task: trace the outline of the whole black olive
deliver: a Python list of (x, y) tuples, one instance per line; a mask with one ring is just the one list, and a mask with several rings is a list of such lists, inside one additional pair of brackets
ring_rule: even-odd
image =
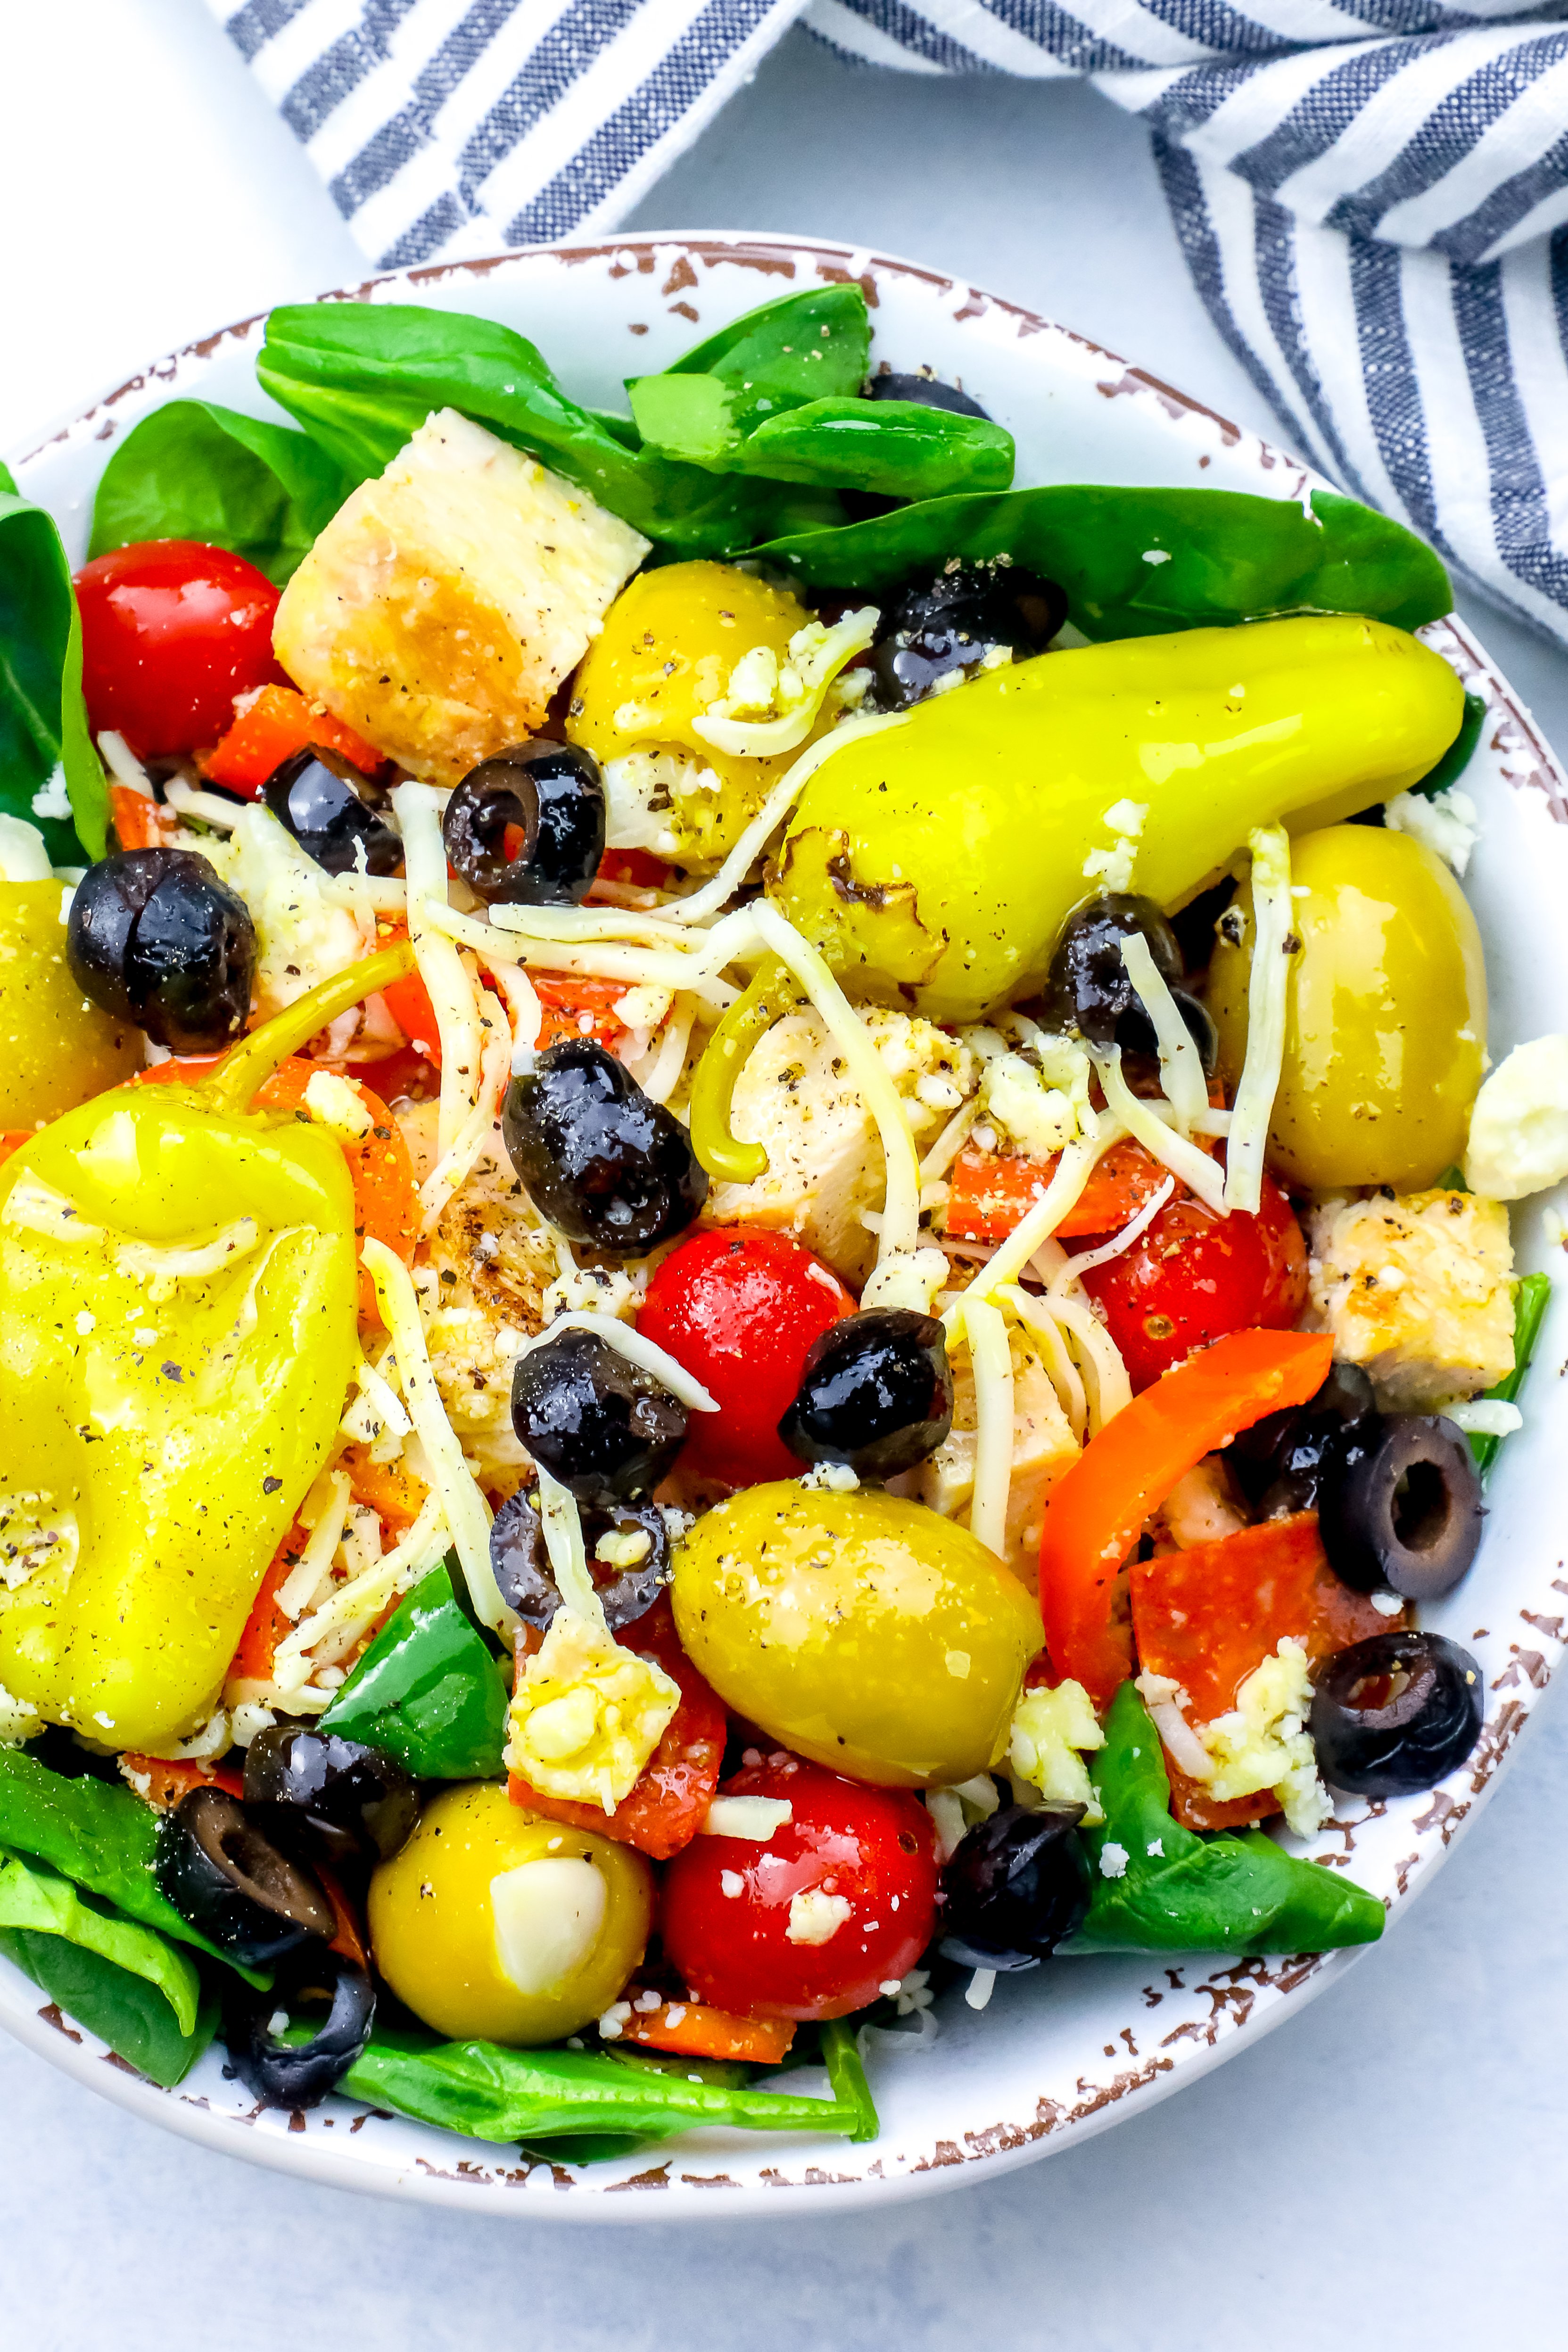
[(154, 1872), (162, 1892), (192, 1927), (244, 1965), (258, 1966), (271, 1960), (313, 1936), (328, 1942), (336, 1930), (332, 1906), (310, 1872), (281, 1853), (232, 1796), (211, 1783), (193, 1790), (159, 1823)]
[[(1152, 1032), (1123, 961), (1121, 945), (1126, 937), (1142, 932), (1160, 974), (1173, 989), (1184, 979), (1181, 954), (1170, 925), (1152, 901), (1134, 896), (1109, 893), (1085, 904), (1068, 919), (1053, 954), (1044, 996), (1047, 1024), (1053, 1029), (1078, 1033), (1101, 1051), (1120, 1043), (1135, 1051), (1152, 1050)], [(1125, 1035), (1121, 1025), (1131, 1018)]]
[[(1178, 987), (1170, 992), (1198, 1053), (1205, 1076), (1212, 1076), (1218, 1061), (1218, 1032), (1206, 1008), (1185, 990)], [(1135, 998), (1115, 1024), (1115, 1041), (1124, 1051), (1154, 1055), (1159, 1050), (1157, 1033), (1140, 999)]]
[[(1465, 1762), (1479, 1736), (1484, 1710), (1481, 1670), (1473, 1656), (1453, 1642), (1435, 1633), (1400, 1630), (1379, 1634), (1330, 1656), (1317, 1668), (1309, 1726), (1323, 1776), (1331, 1785), (1352, 1794), (1389, 1798), (1425, 1790)], [(1363, 1685), (1394, 1684), (1393, 1694), (1365, 1706), (1354, 1703)]]
[[(451, 866), (486, 903), (581, 904), (595, 878), (605, 852), (606, 811), (600, 769), (592, 753), (579, 746), (542, 740), (507, 751), (479, 764), (455, 788), (443, 816), (443, 838)], [(504, 835), (512, 826), (523, 836), (514, 856), (507, 856)]]
[[(661, 1510), (647, 1500), (585, 1506), (582, 1514), (589, 1569), (608, 1625), (613, 1633), (637, 1621), (651, 1608), (669, 1580), (670, 1540)], [(527, 1622), (546, 1631), (563, 1602), (549, 1560), (539, 1514), (528, 1493), (520, 1490), (501, 1505), (491, 1528), (490, 1558), (501, 1597)], [(619, 1538), (646, 1537), (646, 1550), (632, 1563), (616, 1570), (595, 1559), (595, 1547), (605, 1530)]]
[(327, 2019), (309, 2041), (293, 2046), (274, 2034), (270, 2020), (290, 1997), (279, 1990), (236, 1998), (225, 2019), (224, 2038), (237, 2076), (263, 2105), (293, 2110), (314, 2107), (335, 2088), (368, 2044), (375, 2013), (376, 1995), (366, 1970), (335, 1955), (321, 1955), (327, 1966), (313, 1965), (310, 1975), (327, 1977), (326, 1984), (301, 1984), (291, 1997), (296, 2000), (330, 1992), (331, 2005)]
[(1318, 1494), (1321, 1535), (1330, 1563), (1345, 1582), (1366, 1592), (1385, 1584), (1407, 1600), (1433, 1600), (1452, 1590), (1471, 1565), (1480, 1540), (1483, 1514), (1479, 1477), (1468, 1440), (1453, 1423), (1438, 1415), (1393, 1415), (1384, 1420), (1368, 1441), (1334, 1464)]
[(912, 1310), (873, 1309), (841, 1319), (819, 1336), (808, 1350), (797, 1394), (778, 1424), (778, 1435), (802, 1461), (847, 1464), (863, 1476), (890, 1477), (927, 1458), (947, 1437), (952, 1422), (953, 1391), (942, 1322)]
[(989, 421), (989, 413), (963, 390), (942, 382), (924, 371), (913, 373), (890, 372), (878, 373), (869, 380), (868, 395), (871, 399), (907, 402)]
[(884, 614), (873, 658), (877, 701), (883, 709), (901, 709), (924, 698), (942, 678), (973, 668), (993, 649), (1005, 646), (1025, 656), (1041, 651), (1059, 629), (1066, 615), (1066, 596), (1058, 587), (1017, 566), (999, 562), (950, 565), (932, 581), (909, 592)]
[(1359, 1365), (1336, 1363), (1321, 1390), (1304, 1405), (1269, 1415), (1236, 1437), (1227, 1457), (1241, 1486), (1261, 1518), (1279, 1517), (1316, 1509), (1323, 1480), (1374, 1443), (1381, 1425), (1370, 1381)]
[[(378, 877), (395, 874), (404, 859), (402, 840), (363, 801), (353, 769), (326, 751), (306, 748), (282, 762), (268, 781), (263, 793), (268, 809), (309, 857), (329, 873), (365, 872)], [(358, 853), (363, 847), (364, 863), (361, 866)]]
[(307, 1824), (331, 1860), (345, 1863), (366, 1854), (384, 1861), (397, 1852), (415, 1828), (418, 1811), (417, 1785), (405, 1769), (387, 1754), (325, 1729), (277, 1724), (258, 1733), (245, 1755), (244, 1798), (247, 1808), (286, 1843), (298, 1828)]
[(595, 1331), (570, 1328), (528, 1350), (515, 1361), (510, 1412), (516, 1434), (531, 1457), (584, 1502), (606, 1504), (648, 1491), (668, 1471), (687, 1434), (688, 1412), (654, 1376), (633, 1362)]
[(248, 1013), (258, 950), (254, 924), (244, 899), (225, 883), (206, 858), (195, 853), (157, 847), (114, 853), (91, 866), (73, 894), (67, 926), (67, 957), (74, 978), (90, 1000), (118, 1017), (131, 1019), (174, 1054), (216, 1051), (240, 1035)]
[(1089, 1866), (1077, 1830), (1084, 1809), (1074, 1804), (1031, 1811), (1020, 1806), (1005, 1807), (967, 1832), (943, 1871), (941, 1953), (962, 1964), (1003, 1972), (1030, 1969), (1047, 1958), (1082, 1924), (1091, 1890)]
[(515, 1170), (539, 1211), (570, 1240), (614, 1257), (640, 1257), (683, 1230), (696, 1218), (707, 1196), (709, 1179), (695, 1159), (687, 1131), (668, 1109), (650, 1101), (620, 1062), (597, 1042), (584, 1038), (561, 1041), (540, 1055), (531, 1070), (512, 1078), (503, 1106), (502, 1138)]

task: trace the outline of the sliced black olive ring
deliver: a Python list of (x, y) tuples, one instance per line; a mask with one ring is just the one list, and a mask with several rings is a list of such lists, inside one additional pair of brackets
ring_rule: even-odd
[(1005, 1808), (968, 1831), (943, 1871), (941, 1953), (962, 1964), (1005, 1973), (1037, 1967), (1079, 1927), (1087, 1911), (1090, 1888), (1089, 1866), (1077, 1831), (1084, 1808), (1068, 1803), (1035, 1810), (1015, 1805)]
[[(237, 1997), (225, 2021), (224, 2037), (236, 2073), (253, 2095), (266, 2105), (288, 2109), (313, 2108), (334, 2089), (368, 2045), (375, 2013), (377, 1997), (366, 1970), (335, 1955), (323, 1953), (289, 1996), (277, 1990), (248, 1997)], [(317, 2000), (330, 1997), (329, 2016), (308, 2041), (295, 2044), (283, 2041), (272, 2030), (271, 2020), (287, 2001)]]
[(1381, 1426), (1370, 1379), (1358, 1365), (1336, 1363), (1321, 1390), (1305, 1405), (1272, 1414), (1237, 1435), (1227, 1457), (1258, 1518), (1281, 1517), (1316, 1509), (1323, 1484), (1374, 1441)]
[(1336, 1574), (1357, 1590), (1371, 1591), (1385, 1584), (1405, 1599), (1436, 1600), (1454, 1588), (1471, 1565), (1479, 1543), (1483, 1518), (1480, 1482), (1468, 1438), (1453, 1423), (1439, 1415), (1394, 1415), (1384, 1420), (1365, 1444), (1352, 1449), (1323, 1483), (1318, 1504), (1323, 1546)]
[(280, 1723), (257, 1734), (244, 1758), (245, 1805), (285, 1843), (301, 1828), (309, 1829), (331, 1860), (344, 1863), (361, 1857), (388, 1860), (411, 1835), (418, 1816), (417, 1785), (403, 1767), (381, 1750), (322, 1729)]
[[(1426, 1791), (1465, 1762), (1479, 1736), (1484, 1712), (1482, 1676), (1477, 1659), (1455, 1643), (1432, 1633), (1399, 1630), (1373, 1637), (1329, 1657), (1318, 1667), (1309, 1724), (1324, 1780), (1349, 1793), (1381, 1799)], [(1355, 1703), (1363, 1691), (1373, 1697), (1371, 1705)]]
[(190, 1790), (159, 1825), (154, 1870), (161, 1891), (185, 1920), (245, 1966), (261, 1966), (314, 1937), (330, 1942), (336, 1926), (332, 1906), (310, 1870), (281, 1853), (232, 1795), (211, 1784)]
[(802, 1461), (847, 1464), (863, 1476), (889, 1478), (929, 1457), (950, 1433), (954, 1392), (942, 1323), (913, 1310), (871, 1309), (837, 1321), (810, 1346), (797, 1394), (778, 1424), (779, 1437)]
[[(668, 1583), (670, 1570), (670, 1542), (662, 1512), (651, 1502), (616, 1501), (584, 1508), (583, 1521), (589, 1567), (608, 1626), (615, 1633), (646, 1615)], [(491, 1528), (490, 1557), (501, 1597), (527, 1623), (545, 1632), (563, 1602), (551, 1568), (539, 1514), (528, 1493), (521, 1490), (501, 1505)], [(618, 1538), (646, 1538), (643, 1556), (608, 1573), (595, 1558), (595, 1548), (606, 1532)]]
[[(582, 903), (597, 875), (605, 846), (605, 800), (600, 771), (591, 752), (579, 746), (542, 740), (510, 750), (479, 764), (455, 788), (444, 814), (442, 836), (453, 867), (484, 902), (539, 905)], [(507, 854), (506, 835), (510, 827), (522, 835), (514, 856)]]

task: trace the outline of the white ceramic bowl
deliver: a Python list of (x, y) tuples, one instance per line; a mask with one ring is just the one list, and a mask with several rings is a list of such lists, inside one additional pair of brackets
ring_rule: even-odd
[[(1180, 2087), (1289, 2016), (1359, 1956), (1300, 1959), (1082, 1958), (999, 1982), (984, 2015), (950, 1996), (933, 2046), (870, 2062), (884, 2129), (874, 2146), (711, 2131), (578, 2172), (334, 2101), (307, 2116), (260, 2110), (224, 2075), (216, 2049), (172, 2093), (147, 2083), (47, 2008), (31, 1984), (0, 1960), (0, 2021), (50, 2062), (132, 2111), (221, 2150), (333, 2184), (519, 2215), (658, 2220), (865, 2204), (952, 2184), (1049, 2155)], [(363, 299), (481, 311), (532, 337), (575, 397), (618, 404), (623, 376), (666, 363), (698, 337), (771, 297), (822, 280), (862, 282), (873, 310), (875, 358), (960, 378), (1017, 437), (1019, 480), (1215, 486), (1295, 499), (1314, 481), (1298, 462), (1082, 338), (989, 294), (911, 265), (822, 244), (713, 235), (542, 249), (382, 278), (355, 291)], [(1568, 1393), (1550, 1376), (1568, 1332), (1560, 1294), (1542, 1342), (1523, 1431), (1509, 1441), (1489, 1486), (1487, 1539), (1468, 1581), (1425, 1621), (1469, 1645), (1486, 1669), (1486, 1730), (1468, 1764), (1433, 1793), (1392, 1802), (1350, 1803), (1307, 1850), (1350, 1871), (1396, 1911), (1410, 1901), (1480, 1807), (1563, 1650), (1564, 1574), (1554, 1471), (1568, 1444)], [(1487, 944), (1494, 1053), (1560, 1025), (1568, 987), (1566, 780), (1524, 710), (1468, 633), (1450, 621), (1422, 632), (1490, 707), (1468, 778), (1485, 827), (1467, 883)], [(17, 467), (21, 488), (55, 511), (74, 562), (84, 552), (93, 489), (114, 438), (170, 396), (196, 395), (264, 414), (252, 370), (262, 325), (257, 320), (206, 338), (122, 386)], [(1544, 1264), (1541, 1202), (1515, 1220), (1522, 1267)], [(1398, 1969), (1398, 1944), (1370, 1964)]]

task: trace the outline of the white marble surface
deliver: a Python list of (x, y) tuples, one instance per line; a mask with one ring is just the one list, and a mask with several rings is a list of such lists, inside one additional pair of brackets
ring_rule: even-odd
[[(1560, 1857), (1568, 1723), (1550, 1706), (1480, 1824), (1410, 1918), (1321, 2004), (1187, 2093), (1079, 2150), (1000, 2181), (876, 2215), (826, 2221), (791, 2206), (777, 2225), (570, 2233), (425, 2213), (304, 2188), (194, 2150), (100, 2104), (9, 2043), (0, 2044), (0, 2297), (5, 2341), (52, 2352), (317, 2351), (446, 2352), (507, 2341), (563, 2352), (942, 2351), (962, 2334), (1029, 2350), (1400, 2352), (1503, 2337), (1519, 2352), (1564, 2340), (1556, 2253), (1568, 2181), (1563, 1979), (1568, 1895)], [(364, 274), (344, 228), (199, 0), (0, 0), (8, 125), (0, 148), (0, 216), (8, 225), (0, 306), (0, 448), (16, 452), (152, 355), (222, 322)], [(1265, 432), (1274, 424), (1206, 321), (1178, 257), (1141, 131), (1079, 87), (856, 74), (795, 35), (627, 225), (766, 228), (837, 236), (923, 258), (1050, 312)], [(1479, 605), (1468, 611), (1562, 751), (1568, 751), (1568, 659)]]

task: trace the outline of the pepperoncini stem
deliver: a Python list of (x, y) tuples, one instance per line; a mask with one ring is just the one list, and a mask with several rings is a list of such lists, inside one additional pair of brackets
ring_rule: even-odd
[(414, 950), (406, 937), (313, 988), (243, 1039), (198, 1090), (213, 1107), (230, 1111), (245, 1109), (265, 1081), (307, 1042), (342, 1013), (415, 970)]
[(690, 1132), (692, 1147), (701, 1167), (713, 1180), (749, 1183), (766, 1174), (769, 1163), (764, 1148), (735, 1138), (731, 1123), (733, 1091), (753, 1050), (774, 1024), (805, 1000), (802, 992), (780, 957), (768, 955), (742, 992), (728, 1009), (699, 1061), (690, 1087)]

